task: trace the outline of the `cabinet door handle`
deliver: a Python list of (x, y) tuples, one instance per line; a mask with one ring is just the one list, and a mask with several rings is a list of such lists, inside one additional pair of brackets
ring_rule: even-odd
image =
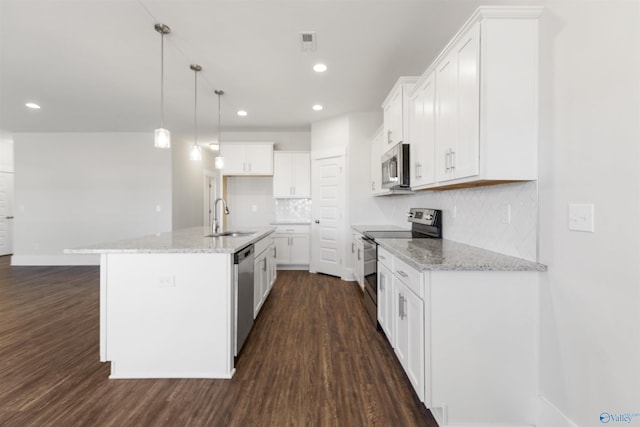
[(450, 169), (450, 151), (449, 148), (445, 154), (445, 170), (447, 173)]
[(392, 130), (388, 130), (387, 133), (387, 143), (390, 144), (392, 143)]
[(380, 276), (380, 289), (383, 293), (385, 290), (385, 283), (384, 285), (385, 279), (385, 277), (382, 273)]
[(399, 292), (398, 297), (398, 315), (402, 320), (402, 300), (403, 298), (401, 294)]
[(357, 260), (361, 260), (361, 250), (362, 249), (358, 248), (357, 255)]
[(267, 269), (267, 261), (266, 256), (263, 260), (263, 271), (266, 271)]
[(405, 278), (408, 278), (409, 277), (404, 271), (400, 270), (396, 270), (397, 273), (401, 276)]
[(276, 258), (277, 258), (277, 247), (274, 246), (273, 251), (273, 257)]
[(355, 253), (355, 245), (352, 241), (352, 248), (351, 250), (352, 254)]
[(250, 173), (252, 168), (250, 167), (252, 166), (250, 161), (248, 164), (248, 170)]

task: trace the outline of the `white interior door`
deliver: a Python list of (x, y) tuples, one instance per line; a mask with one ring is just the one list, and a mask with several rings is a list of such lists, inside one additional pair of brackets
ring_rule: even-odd
[(341, 277), (343, 272), (344, 244), (345, 199), (344, 156), (339, 156), (313, 160), (312, 167), (312, 234), (310, 271)]
[(13, 212), (12, 208), (13, 194), (13, 174), (6, 172), (0, 172), (0, 255), (13, 254), (12, 242), (13, 230)]

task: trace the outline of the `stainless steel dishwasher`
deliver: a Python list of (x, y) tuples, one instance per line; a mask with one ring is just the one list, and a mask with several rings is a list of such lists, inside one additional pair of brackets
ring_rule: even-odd
[(254, 320), (254, 245), (249, 245), (234, 254), (234, 292), (236, 304), (235, 329), (236, 333), (235, 335), (234, 356), (238, 355), (253, 326)]

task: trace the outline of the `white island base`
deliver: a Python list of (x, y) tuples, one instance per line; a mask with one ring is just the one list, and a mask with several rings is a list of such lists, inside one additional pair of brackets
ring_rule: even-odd
[(101, 257), (100, 300), (100, 361), (111, 362), (111, 378), (232, 378), (234, 371), (235, 302), (233, 288), (233, 254), (225, 253), (102, 253)]

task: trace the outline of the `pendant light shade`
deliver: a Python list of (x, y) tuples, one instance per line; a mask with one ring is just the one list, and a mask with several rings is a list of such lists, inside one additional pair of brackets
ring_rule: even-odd
[(164, 24), (155, 24), (154, 28), (161, 36), (161, 56), (160, 79), (160, 99), (161, 97), (160, 106), (160, 127), (154, 130), (154, 145), (156, 148), (169, 149), (171, 144), (171, 138), (169, 130), (164, 128), (164, 112), (163, 108), (164, 100), (163, 92), (164, 84), (164, 35), (171, 33), (170, 27)]
[(166, 149), (170, 148), (170, 133), (167, 129), (159, 128), (154, 130), (154, 144), (156, 148)]
[[(221, 142), (220, 136), (221, 134), (221, 96), (224, 95), (224, 91), (220, 90), (215, 90), (214, 92), (218, 97), (218, 144), (222, 143)], [(224, 157), (218, 155), (215, 159), (215, 169), (224, 169)]]
[(197, 120), (197, 80), (198, 72), (202, 70), (202, 67), (198, 65), (191, 65), (190, 69), (194, 71), (194, 142), (191, 148), (190, 153), (190, 159), (193, 161), (201, 161), (202, 157), (202, 151), (200, 147), (197, 142), (198, 135)]

